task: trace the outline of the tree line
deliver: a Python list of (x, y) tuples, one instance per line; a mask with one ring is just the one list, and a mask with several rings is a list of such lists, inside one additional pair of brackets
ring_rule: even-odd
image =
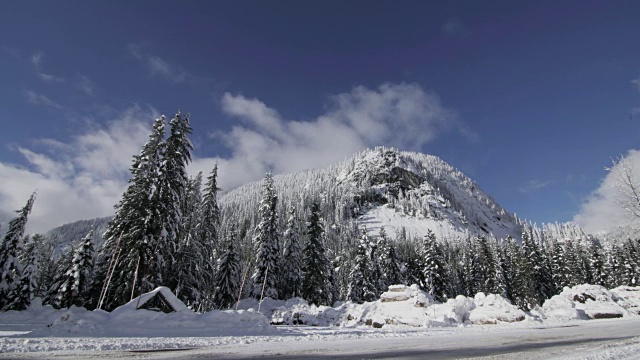
[[(629, 239), (621, 243), (604, 243), (593, 237), (560, 241), (556, 238), (541, 236), (532, 226), (523, 226), (522, 241), (469, 235), (462, 239), (438, 239), (432, 231), (421, 237), (413, 237), (401, 228), (392, 240), (383, 227), (375, 235), (358, 225), (354, 217), (371, 202), (380, 200), (372, 194), (353, 193), (333, 186), (319, 173), (309, 172), (304, 180), (321, 179), (320, 185), (282, 200), (269, 172), (262, 181), (259, 198), (248, 206), (229, 202), (221, 209), (218, 199), (217, 164), (204, 181), (202, 173), (189, 178), (185, 168), (191, 160), (191, 151), (189, 115), (178, 113), (169, 122), (169, 132), (164, 116), (155, 121), (147, 142), (133, 159), (129, 183), (103, 236), (105, 242), (96, 250), (92, 231), (61, 256), (55, 259), (53, 245), (42, 235), (24, 236), (25, 226), (36, 197), (35, 192), (12, 221), (0, 247), (0, 310), (24, 310), (36, 296), (57, 308), (75, 306), (111, 310), (158, 286), (167, 286), (186, 304), (196, 311), (232, 308), (241, 297), (285, 299), (301, 297), (316, 305), (330, 305), (338, 301), (374, 301), (392, 284), (418, 284), (440, 302), (458, 295), (473, 296), (479, 292), (500, 294), (522, 309), (531, 309), (568, 286), (584, 283), (599, 284), (610, 288), (622, 285), (636, 286), (640, 272), (640, 241)], [(393, 206), (407, 210), (412, 206), (425, 209), (425, 216), (435, 216), (428, 206), (410, 198), (401, 189), (392, 194)]]

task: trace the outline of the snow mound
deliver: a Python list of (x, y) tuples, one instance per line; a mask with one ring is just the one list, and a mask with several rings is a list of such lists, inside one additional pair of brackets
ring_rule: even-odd
[[(117, 308), (111, 313), (101, 310), (89, 311), (83, 308), (73, 306), (68, 309), (54, 311), (49, 317), (49, 321), (46, 327), (34, 330), (29, 336), (37, 337), (42, 336), (115, 336), (119, 337), (196, 336), (262, 335), (275, 333), (279, 331), (272, 327), (266, 317), (261, 314), (251, 310), (230, 311), (220, 311), (216, 310), (200, 314), (191, 311), (165, 287), (160, 287)], [(173, 308), (174, 312), (166, 313), (162, 311), (145, 309), (141, 307), (160, 295)]]
[(625, 309), (630, 312), (635, 314), (640, 315), (640, 287), (621, 286), (610, 290), (611, 293), (615, 294), (618, 298), (617, 303)]
[[(487, 295), (479, 294), (473, 299), (461, 295), (442, 304), (434, 300), (431, 295), (423, 291), (417, 286), (391, 285), (389, 290), (381, 295), (380, 300), (361, 304), (349, 302), (338, 304), (334, 307), (309, 305), (305, 300), (297, 298), (286, 301), (278, 301), (266, 298), (260, 306), (261, 311), (274, 325), (285, 325), (338, 326), (345, 328), (364, 326), (370, 326), (376, 328), (399, 326), (408, 327), (427, 327), (458, 326), (464, 324), (494, 324), (521, 321), (525, 319), (525, 313), (500, 296), (493, 294)], [(246, 308), (255, 308), (259, 303), (255, 300), (243, 300), (239, 306)]]
[[(584, 284), (575, 286), (571, 288), (565, 287), (561, 293), (547, 300), (543, 305), (541, 310), (545, 317), (563, 320), (570, 319), (589, 319), (618, 318), (638, 314), (633, 312), (640, 306), (640, 291), (636, 295), (634, 288), (618, 288), (614, 291), (610, 291), (601, 286)], [(627, 296), (626, 298), (617, 294), (623, 294)], [(627, 309), (636, 309), (631, 311)]]
[(475, 308), (469, 313), (469, 320), (474, 324), (496, 324), (502, 322), (517, 322), (525, 319), (525, 313), (515, 306), (510, 303), (510, 301), (499, 295), (492, 294), (486, 295), (481, 292), (474, 297)]

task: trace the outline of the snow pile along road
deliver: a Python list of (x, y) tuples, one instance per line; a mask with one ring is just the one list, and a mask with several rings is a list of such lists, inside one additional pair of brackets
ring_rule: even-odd
[(620, 287), (610, 290), (601, 286), (584, 284), (576, 286), (571, 288), (565, 287), (561, 293), (546, 301), (541, 308), (542, 315), (546, 318), (563, 320), (570, 319), (590, 319), (617, 318), (635, 316), (639, 314), (640, 306), (640, 287)]
[[(274, 328), (262, 314), (252, 310), (228, 311), (212, 311), (200, 314), (194, 312), (189, 309), (166, 288), (161, 287), (109, 312), (101, 310), (87, 311), (86, 309), (73, 306), (71, 308), (57, 311), (49, 306), (42, 306), (38, 301), (23, 312), (10, 311), (0, 317), (2, 324), (9, 318), (13, 321), (33, 319), (47, 319), (27, 335), (31, 337), (52, 336), (116, 336), (120, 337), (161, 336), (221, 336), (277, 334), (279, 329)], [(175, 311), (168, 313), (141, 308), (143, 304), (148, 304), (158, 293), (162, 294), (162, 301)]]

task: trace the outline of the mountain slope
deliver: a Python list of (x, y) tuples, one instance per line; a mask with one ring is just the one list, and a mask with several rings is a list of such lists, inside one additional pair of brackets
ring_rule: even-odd
[[(327, 223), (333, 227), (355, 226), (376, 234), (382, 226), (392, 238), (404, 228), (409, 236), (423, 236), (429, 228), (442, 239), (453, 239), (473, 235), (504, 237), (509, 236), (519, 238), (522, 227), (518, 219), (501, 207), (474, 182), (462, 173), (435, 156), (384, 148), (377, 148), (356, 154), (351, 158), (331, 167), (275, 176), (274, 181), (280, 201), (279, 209), (283, 215), (285, 208), (295, 208), (297, 213), (304, 213), (306, 205), (318, 198), (323, 205), (323, 214)], [(233, 215), (244, 214), (250, 219), (260, 197), (260, 182), (242, 186), (223, 195), (220, 200), (221, 209), (227, 218)]]

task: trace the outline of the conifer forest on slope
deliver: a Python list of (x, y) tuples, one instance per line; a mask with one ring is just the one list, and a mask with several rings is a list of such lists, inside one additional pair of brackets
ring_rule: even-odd
[[(331, 305), (337, 301), (372, 302), (392, 284), (417, 284), (439, 301), (459, 295), (472, 296), (479, 292), (500, 294), (525, 311), (534, 308), (566, 287), (586, 283), (612, 288), (622, 285), (636, 286), (640, 271), (640, 240), (605, 241), (584, 233), (574, 224), (531, 225), (502, 209), (471, 180), (435, 156), (381, 148), (364, 151), (333, 167), (275, 176), (267, 172), (265, 179), (222, 194), (217, 184), (217, 164), (206, 177), (201, 173), (189, 178), (186, 168), (191, 159), (189, 115), (178, 113), (167, 123), (164, 117), (157, 119), (141, 152), (133, 157), (130, 181), (103, 232), (90, 225), (83, 237), (60, 239), (61, 235), (25, 235), (25, 226), (32, 207), (37, 205), (35, 192), (10, 223), (0, 246), (0, 309), (5, 310), (24, 310), (36, 296), (58, 309), (73, 306), (111, 310), (146, 292), (165, 285), (194, 311), (231, 308), (240, 297), (287, 299), (299, 296), (316, 305)], [(387, 222), (379, 220), (381, 213), (387, 214)]]

